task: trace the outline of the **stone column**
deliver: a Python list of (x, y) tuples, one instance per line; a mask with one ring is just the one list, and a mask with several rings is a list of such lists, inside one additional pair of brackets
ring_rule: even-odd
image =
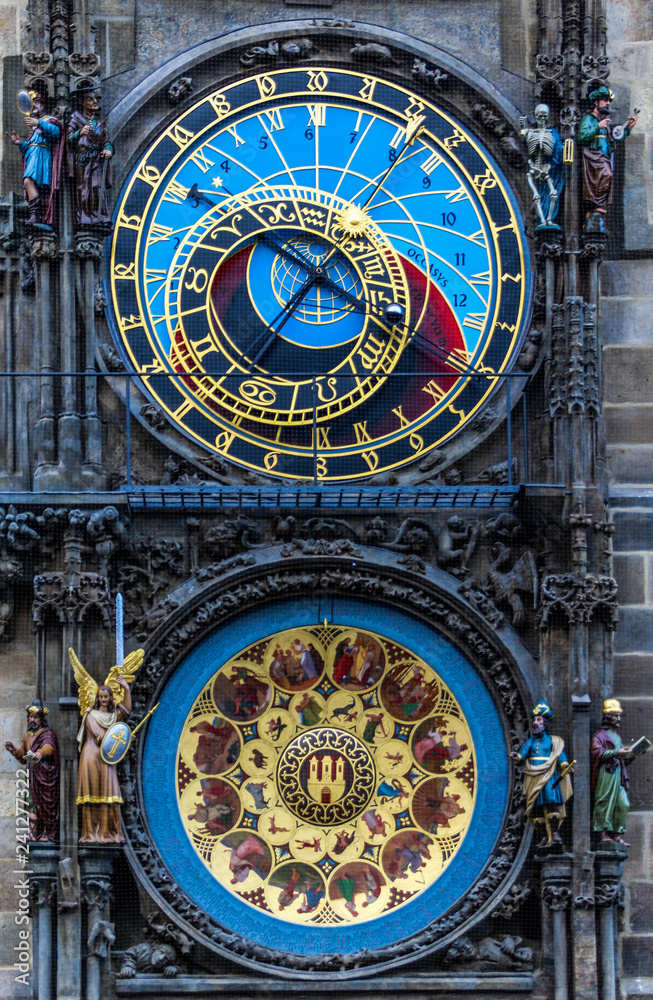
[(122, 849), (108, 845), (92, 845), (80, 849), (79, 854), (83, 900), (86, 907), (86, 934), (87, 944), (85, 1000), (101, 1000), (101, 979), (103, 962), (108, 958), (111, 945), (115, 939), (114, 926), (108, 919), (112, 885), (113, 857)]
[(542, 855), (537, 858), (541, 865), (542, 922), (545, 927), (549, 921), (547, 910), (551, 912), (553, 946), (552, 952), (554, 983), (554, 1000), (569, 1000), (569, 975), (568, 946), (569, 936), (567, 922), (567, 913), (571, 900), (572, 856), (568, 854), (548, 856)]
[(598, 911), (598, 927), (600, 970), (601, 1000), (618, 1000), (620, 994), (618, 988), (618, 963), (616, 953), (616, 942), (615, 909), (619, 896), (619, 885), (624, 869), (627, 856), (627, 852), (615, 844), (613, 850), (597, 850), (595, 857), (595, 905)]
[(32, 916), (33, 982), (36, 988), (34, 995), (39, 1000), (51, 1000), (55, 995), (53, 988), (55, 979), (54, 918), (53, 904), (56, 899), (56, 874), (59, 852), (54, 845), (38, 843), (31, 845), (29, 863), (33, 873), (30, 877), (30, 888), (32, 907)]

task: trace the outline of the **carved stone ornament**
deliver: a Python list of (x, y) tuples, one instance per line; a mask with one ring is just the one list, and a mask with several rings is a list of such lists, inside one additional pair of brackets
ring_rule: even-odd
[(94, 77), (99, 73), (101, 62), (100, 56), (96, 53), (90, 52), (84, 54), (77, 52), (73, 52), (69, 57), (69, 64), (71, 72), (74, 76), (83, 78)]
[(545, 628), (556, 619), (561, 619), (568, 624), (589, 623), (597, 618), (602, 618), (610, 630), (616, 629), (618, 624), (618, 609), (617, 582), (613, 577), (588, 575), (583, 578), (572, 573), (568, 574), (547, 575), (541, 583), (541, 602), (538, 615), (541, 628)]
[(29, 79), (44, 76), (52, 71), (53, 58), (51, 53), (46, 51), (41, 52), (27, 51), (23, 53), (23, 67), (26, 75)]
[(193, 82), (191, 76), (182, 76), (173, 81), (168, 90), (168, 99), (173, 104), (177, 104), (185, 97), (193, 92)]
[(604, 883), (595, 886), (595, 891), (594, 900), (597, 907), (607, 908), (611, 907), (617, 903), (619, 898), (619, 883)]
[(542, 886), (541, 896), (548, 908), (554, 911), (567, 909), (570, 905), (572, 894), (571, 889), (565, 886), (559, 886), (550, 884), (546, 884)]
[(72, 583), (67, 573), (56, 571), (39, 574), (34, 577), (33, 621), (36, 626), (44, 625), (44, 616), (47, 610), (53, 611), (60, 622), (69, 624), (81, 622), (88, 610), (92, 607), (97, 608), (101, 613), (105, 626), (110, 626), (113, 606), (108, 579), (99, 573), (85, 572), (81, 574), (78, 581)]
[[(144, 717), (180, 661), (196, 643), (234, 616), (270, 600), (291, 599), (317, 590), (323, 595), (357, 596), (371, 602), (401, 606), (460, 646), (501, 706), (513, 746), (517, 747), (527, 727), (527, 713), (514, 675), (512, 661), (486, 624), (447, 590), (443, 581), (436, 585), (432, 579), (408, 577), (394, 562), (396, 557), (384, 554), (385, 565), (379, 568), (379, 550), (359, 547), (356, 566), (352, 566), (350, 553), (337, 541), (316, 545), (309, 559), (309, 547), (294, 548), (292, 541), (285, 542), (287, 562), (279, 564), (280, 545), (267, 548), (255, 565), (235, 569), (219, 582), (194, 587), (195, 597), (167, 615), (154, 615), (159, 626), (148, 644), (144, 665), (134, 692), (132, 719), (135, 725)], [(394, 965), (447, 947), (489, 913), (510, 891), (502, 888), (524, 852), (528, 836), (519, 780), (514, 782), (508, 814), (499, 840), (486, 867), (466, 894), (441, 916), (415, 934), (386, 947), (342, 954), (297, 955), (256, 943), (223, 926), (188, 896), (171, 877), (149, 833), (138, 776), (142, 774), (140, 743), (137, 757), (128, 754), (121, 782), (124, 797), (123, 816), (132, 868), (151, 893), (154, 889), (165, 916), (210, 949), (238, 962), (264, 969), (276, 968), (288, 974), (310, 971), (353, 972), (364, 967)]]
[(535, 91), (536, 97), (543, 97), (547, 91), (553, 90), (560, 98), (564, 94), (564, 57), (560, 54), (552, 56), (546, 54), (538, 53), (536, 57), (535, 74), (537, 81)]
[(415, 58), (412, 70), (412, 76), (425, 80), (433, 86), (438, 87), (445, 83), (448, 79), (448, 74), (444, 72), (437, 67), (427, 64), (423, 59)]

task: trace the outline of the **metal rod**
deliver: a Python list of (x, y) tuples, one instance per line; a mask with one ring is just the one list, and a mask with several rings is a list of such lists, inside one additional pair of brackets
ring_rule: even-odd
[(525, 479), (528, 480), (529, 470), (528, 430), (528, 416), (527, 395), (525, 391), (522, 396), (523, 427), (524, 447), (524, 467), (523, 474)]
[(126, 428), (126, 463), (127, 483), (128, 487), (132, 485), (131, 480), (131, 400), (130, 396), (131, 388), (131, 377), (128, 373), (127, 378), (126, 405), (126, 415), (127, 419)]
[(511, 401), (510, 382), (508, 379), (507, 384), (507, 440), (508, 462), (508, 485), (512, 487), (512, 444), (511, 421)]
[(316, 377), (314, 373), (312, 377), (313, 401), (313, 453), (314, 475), (314, 485), (317, 486), (318, 480), (318, 467), (317, 444), (317, 396)]

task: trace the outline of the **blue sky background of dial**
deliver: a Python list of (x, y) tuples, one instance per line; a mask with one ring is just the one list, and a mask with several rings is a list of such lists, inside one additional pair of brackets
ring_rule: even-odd
[[(186, 190), (196, 185), (200, 193), (217, 203), (228, 194), (237, 194), (259, 183), (316, 187), (362, 204), (369, 198), (378, 177), (389, 166), (388, 153), (394, 140), (400, 153), (404, 142), (396, 139), (398, 124), (357, 108), (335, 106), (326, 99), (320, 102), (324, 113), (324, 125), (313, 124), (310, 103), (279, 107), (279, 119), (261, 112), (227, 127), (217, 128), (190, 152), (173, 176)], [(488, 301), (493, 253), (489, 252), (483, 222), (468, 195), (460, 190), (463, 180), (447, 161), (430, 168), (434, 150), (419, 140), (393, 172), (367, 208), (373, 220), (389, 235), (396, 249), (439, 283), (460, 322), (470, 354), (474, 356), (483, 332), (477, 325), (464, 325), (467, 314), (483, 318), (495, 302)], [(161, 198), (155, 210), (156, 223), (171, 228), (182, 239), (210, 207), (203, 201), (196, 205), (175, 195), (174, 190)], [(169, 339), (161, 307), (163, 280), (159, 274), (148, 283), (156, 335), (169, 347)], [(169, 265), (169, 246), (162, 240), (149, 245), (145, 259), (147, 270), (155, 275)], [(321, 112), (313, 112), (319, 121)]]

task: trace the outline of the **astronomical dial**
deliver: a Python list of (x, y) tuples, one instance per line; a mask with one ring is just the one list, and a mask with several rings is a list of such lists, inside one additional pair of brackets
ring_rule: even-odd
[(414, 93), (376, 77), (332, 69), (300, 68), (250, 77), (204, 97), (172, 123), (138, 162), (118, 201), (109, 264), (115, 338), (146, 391), (180, 430), (204, 447), (246, 467), (279, 477), (333, 481), (362, 478), (407, 464), (447, 441), (478, 413), (514, 361), (526, 318), (530, 277), (520, 218), (499, 170), (462, 125)]

